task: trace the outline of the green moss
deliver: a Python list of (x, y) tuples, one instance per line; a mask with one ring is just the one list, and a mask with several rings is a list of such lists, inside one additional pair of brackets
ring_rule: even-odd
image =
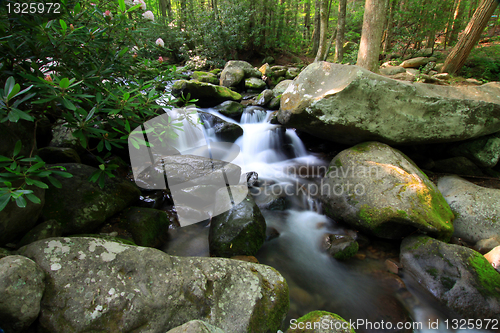
[(484, 296), (492, 296), (497, 298), (500, 297), (500, 275), (492, 266), (486, 259), (485, 257), (478, 253), (474, 252), (468, 259), (468, 261), (473, 268), (476, 274), (480, 284), (478, 291)]

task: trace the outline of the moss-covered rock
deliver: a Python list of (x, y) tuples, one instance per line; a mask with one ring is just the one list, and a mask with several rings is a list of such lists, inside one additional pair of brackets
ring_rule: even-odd
[(157, 247), (162, 245), (166, 242), (168, 235), (168, 229), (171, 223), (168, 216), (165, 211), (150, 208), (136, 207), (129, 207), (121, 213), (121, 219), (120, 226), (131, 233), (134, 241), (138, 246)]
[(355, 333), (354, 329), (351, 326), (348, 321), (336, 314), (324, 311), (313, 311), (295, 320), (292, 320), (289, 328), (285, 333)]
[(106, 179), (104, 188), (101, 189), (98, 184), (89, 182), (90, 175), (97, 169), (87, 165), (72, 163), (58, 164), (65, 167), (67, 171), (74, 176), (71, 178), (65, 178), (55, 175), (54, 177), (62, 183), (62, 188), (56, 188), (51, 186), (46, 191), (46, 203), (43, 209), (43, 217), (47, 220), (54, 219), (62, 225), (62, 234), (89, 233), (102, 224), (108, 218), (122, 210), (138, 199), (140, 195), (140, 191), (135, 184), (123, 179), (117, 178), (112, 178)]
[(448, 244), (431, 238), (427, 236), (412, 236), (403, 240), (401, 247), (400, 261), (406, 274), (410, 274), (425, 288), (439, 300), (439, 302), (455, 311), (463, 318), (478, 319), (497, 318), (500, 311), (500, 275), (481, 254), (463, 246)]
[(231, 257), (237, 255), (247, 255), (254, 256), (263, 244), (266, 237), (266, 222), (254, 200), (249, 193), (244, 200), (237, 204), (227, 211), (212, 218), (209, 235), (210, 254), (221, 257)]
[(165, 332), (192, 320), (202, 320), (227, 332), (236, 333), (256, 332), (254, 333), (276, 332), (285, 318), (289, 304), (288, 288), (285, 280), (276, 270), (268, 266), (223, 258), (186, 258), (171, 256), (157, 249), (131, 246), (96, 238), (82, 237), (54, 238), (33, 243), (18, 250), (24, 255), (34, 260), (45, 272), (47, 281), (38, 326), (41, 332), (61, 333), (72, 332)]
[(397, 239), (419, 230), (444, 240), (449, 240), (453, 232), (453, 226), (452, 221), (454, 216), (446, 201), (436, 187), (418, 167), (401, 152), (384, 144), (376, 142), (367, 142), (342, 151), (330, 162), (329, 169), (322, 182), (321, 199), (327, 214), (336, 220), (345, 222), (361, 230), (381, 238)]
[(192, 99), (197, 99), (199, 100), (195, 103), (201, 107), (213, 107), (227, 100), (238, 101), (242, 99), (241, 95), (229, 88), (208, 83), (191, 80), (177, 80), (172, 87), (172, 94), (176, 97), (187, 97), (188, 93)]

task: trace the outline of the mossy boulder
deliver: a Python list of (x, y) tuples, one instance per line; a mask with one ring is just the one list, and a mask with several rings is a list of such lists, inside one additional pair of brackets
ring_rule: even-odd
[(350, 324), (350, 323), (338, 315), (324, 311), (313, 311), (295, 320), (292, 320), (286, 333), (356, 333)]
[(227, 332), (237, 333), (277, 331), (285, 318), (289, 305), (288, 287), (284, 278), (273, 268), (263, 265), (222, 258), (186, 258), (171, 256), (157, 249), (126, 245), (97, 238), (83, 237), (44, 239), (21, 248), (19, 252), (35, 261), (45, 273), (47, 286), (43, 297), (38, 325), (39, 331), (52, 333), (81, 332), (165, 332), (192, 320), (202, 320)]
[(326, 214), (336, 220), (344, 222), (360, 230), (381, 238), (392, 239), (399, 239), (416, 231), (420, 231), (444, 240), (449, 240), (453, 232), (453, 220), (454, 216), (448, 204), (436, 187), (418, 167), (401, 152), (387, 145), (376, 142), (367, 142), (345, 150), (334, 157), (322, 182), (321, 197)]
[[(209, 240), (210, 254), (221, 257), (230, 257), (240, 255), (254, 256), (263, 244), (266, 237), (266, 222), (259, 208), (252, 197), (249, 193), (244, 200), (237, 204), (232, 206), (232, 208), (219, 215), (213, 217), (210, 225)], [(237, 187), (231, 187), (231, 192), (238, 191)], [(219, 190), (217, 195), (223, 195), (225, 192)]]
[(483, 255), (469, 248), (457, 245), (447, 244), (427, 236), (412, 236), (403, 240), (401, 245), (400, 260), (405, 274), (409, 274), (434, 296), (442, 304), (450, 308), (464, 318), (469, 319), (486, 319), (497, 318), (500, 311), (500, 276)]
[(131, 233), (135, 244), (140, 246), (155, 247), (160, 247), (165, 243), (168, 237), (168, 229), (171, 223), (166, 212), (164, 211), (151, 208), (135, 207), (129, 207), (121, 213), (120, 226)]
[(211, 83), (212, 84), (217, 85), (219, 84), (219, 80), (216, 74), (208, 72), (196, 71), (194, 71), (191, 77), (194, 80), (201, 82)]
[(79, 233), (89, 233), (104, 223), (106, 219), (121, 211), (135, 201), (139, 199), (140, 191), (137, 186), (133, 183), (124, 179), (117, 178), (110, 178), (106, 179), (104, 187), (101, 189), (98, 184), (89, 181), (90, 176), (98, 169), (87, 165), (72, 163), (63, 163), (58, 165), (65, 167), (67, 171), (74, 176), (71, 178), (65, 178), (55, 175), (54, 177), (62, 184), (62, 188), (56, 188), (50, 185), (46, 192), (46, 203), (43, 209), (43, 217), (47, 220), (54, 219), (61, 224), (63, 235)]
[(177, 80), (172, 87), (172, 95), (176, 97), (187, 96), (189, 93), (191, 99), (197, 99), (196, 104), (201, 107), (213, 107), (227, 100), (240, 101), (242, 98), (240, 94), (226, 87), (219, 86), (209, 83), (201, 82), (194, 80)]
[(453, 235), (471, 243), (475, 243), (481, 240), (500, 235), (500, 189), (486, 188), (474, 184), (457, 176), (445, 176), (438, 179), (438, 188), (441, 192), (455, 214), (454, 227), (455, 230)]

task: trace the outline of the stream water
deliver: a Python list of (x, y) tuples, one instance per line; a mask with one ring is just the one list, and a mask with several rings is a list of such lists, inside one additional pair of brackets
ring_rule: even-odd
[[(243, 172), (256, 172), (258, 176), (258, 187), (250, 189), (257, 203), (262, 206), (261, 210), (265, 218), (270, 236), (257, 255), (259, 262), (276, 268), (287, 280), (290, 290), (290, 309), (286, 324), (313, 310), (322, 310), (335, 313), (355, 323), (355, 332), (459, 332), (445, 327), (447, 318), (450, 326), (453, 315), (438, 305), (436, 301), (408, 277), (400, 277), (388, 271), (385, 263), (386, 259), (398, 259), (399, 243), (370, 239), (333, 221), (322, 214), (321, 206), (314, 196), (314, 188), (330, 162), (308, 152), (294, 130), (270, 123), (271, 112), (258, 107), (246, 107), (239, 123), (210, 109), (199, 110), (214, 114), (229, 122), (238, 123), (245, 132), (235, 143), (242, 149), (239, 155), (232, 163), (239, 165)], [(169, 242), (162, 249), (169, 254), (184, 256), (209, 256), (207, 221), (171, 230)], [(345, 262), (337, 261), (321, 250), (321, 244), (327, 233), (334, 234), (347, 234), (357, 236), (361, 248), (356, 256)], [(218, 141), (209, 122), (193, 131), (178, 131), (186, 148), (192, 146), (194, 142)]]

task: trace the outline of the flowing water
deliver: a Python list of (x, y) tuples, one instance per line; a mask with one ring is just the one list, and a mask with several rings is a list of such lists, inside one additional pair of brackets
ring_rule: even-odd
[[(322, 214), (321, 206), (313, 194), (320, 178), (326, 171), (328, 162), (308, 152), (295, 132), (270, 123), (271, 112), (258, 107), (246, 107), (239, 123), (245, 132), (235, 143), (240, 147), (241, 153), (232, 163), (239, 165), (243, 172), (257, 172), (259, 181), (258, 187), (251, 190), (257, 203), (266, 207), (267, 203), (280, 202), (283, 209), (261, 208), (270, 232), (278, 237), (269, 237), (257, 255), (259, 262), (276, 268), (288, 281), (291, 303), (287, 323), (313, 310), (323, 310), (335, 313), (354, 323), (356, 332), (456, 332), (443, 326), (444, 320), (452, 318), (450, 313), (436, 305), (436, 301), (409, 278), (401, 278), (388, 271), (384, 263), (386, 259), (397, 259), (399, 244), (368, 239), (361, 235), (357, 235), (360, 248), (358, 255), (345, 262), (335, 260), (321, 250), (321, 245), (326, 234), (346, 234), (356, 236), (356, 232), (338, 224)], [(171, 230), (171, 238), (164, 249), (167, 253), (185, 256), (209, 256), (207, 223), (200, 223), (186, 227)], [(179, 131), (183, 147), (192, 147), (193, 143), (205, 141), (217, 142), (212, 126), (206, 121), (205, 126), (199, 125), (195, 131)], [(211, 113), (229, 122), (238, 123), (218, 113), (212, 109), (201, 110)], [(429, 323), (433, 324), (432, 329), (425, 327)], [(398, 322), (404, 329), (397, 329)]]

